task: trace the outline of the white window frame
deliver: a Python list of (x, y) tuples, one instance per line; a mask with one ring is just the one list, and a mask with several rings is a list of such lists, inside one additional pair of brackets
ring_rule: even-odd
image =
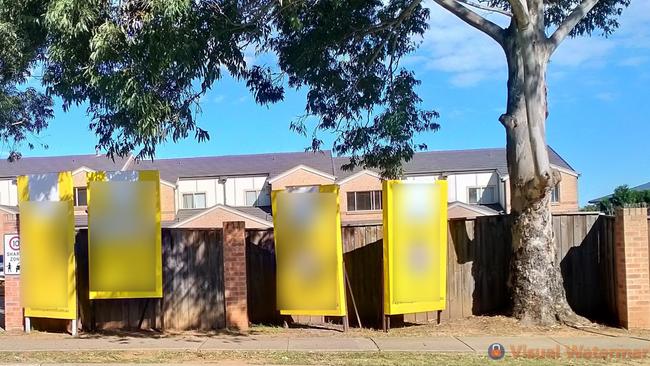
[[(74, 206), (79, 207), (86, 207), (87, 205), (87, 187), (75, 187), (73, 188), (74, 198)], [(78, 200), (79, 194), (79, 190), (81, 189), (85, 190), (86, 194), (85, 201), (86, 199), (86, 204), (84, 205), (79, 205), (79, 198)]]
[[(381, 194), (382, 190), (365, 190), (363, 191), (354, 191), (346, 192), (346, 200), (348, 200), (346, 207), (348, 212), (370, 212), (381, 211), (383, 207), (383, 199)], [(357, 193), (365, 193), (370, 191), (370, 209), (368, 210), (357, 209)], [(349, 207), (350, 203), (348, 199), (348, 194), (354, 194), (354, 209), (350, 211)], [(375, 198), (375, 193), (379, 191), (379, 207), (377, 207), (377, 201)]]
[(552, 188), (551, 193), (551, 203), (555, 204), (559, 204), (561, 201), (561, 187), (559, 183)]
[[(485, 186), (477, 186), (467, 187), (467, 202), (470, 204), (493, 204), (498, 203), (497, 191), (497, 187), (494, 185), (489, 185)], [(492, 201), (489, 202), (484, 199), (484, 192), (491, 188), (493, 193), (492, 196)], [(476, 189), (478, 196), (476, 202), (472, 202), (470, 190)]]
[[(248, 207), (257, 207), (259, 203), (259, 199), (261, 195), (262, 190), (245, 190), (244, 196), (245, 200), (245, 205)], [(247, 197), (249, 192), (250, 193), (253, 192), (254, 192), (256, 196), (255, 200), (252, 205), (249, 205)]]
[[(202, 209), (207, 208), (207, 193), (205, 192), (185, 192), (181, 193), (181, 207), (184, 209)], [(204, 199), (204, 207), (196, 207), (196, 196), (198, 195), (203, 195)], [(185, 196), (189, 196), (190, 194), (192, 197), (192, 207), (185, 207)]]

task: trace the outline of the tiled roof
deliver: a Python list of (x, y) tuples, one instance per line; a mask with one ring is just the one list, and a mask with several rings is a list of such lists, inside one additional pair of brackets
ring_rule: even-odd
[(636, 191), (641, 191), (650, 190), (650, 182), (644, 184), (631, 188)]
[[(254, 207), (244, 206), (223, 206), (228, 208), (242, 213), (265, 221), (272, 222), (271, 206), (260, 207), (252, 206)], [(173, 224), (185, 221), (201, 213), (214, 208), (214, 206), (203, 209), (179, 209)]]
[(189, 177), (205, 177), (247, 175), (267, 175), (272, 177), (301, 164), (331, 174), (332, 170), (331, 152), (326, 150), (321, 152), (298, 152), (243, 155), (185, 158), (162, 159), (142, 161), (135, 161), (129, 165), (128, 169), (141, 170), (151, 169), (160, 171), (161, 179), (174, 183), (180, 178)]
[[(489, 171), (496, 170), (500, 175), (504, 176), (508, 174), (505, 148), (487, 148), (485, 149), (458, 150), (419, 152), (415, 154), (411, 160), (404, 165), (404, 170), (406, 174), (430, 173), (434, 172), (438, 173), (462, 171)], [(336, 157), (334, 160), (334, 174), (339, 180), (360, 171), (360, 167), (352, 171), (345, 171), (340, 168), (350, 160), (346, 157)], [(575, 171), (556, 151), (549, 147), (549, 157), (551, 164), (575, 172)]]
[(41, 157), (24, 157), (14, 162), (10, 162), (6, 160), (0, 160), (0, 177), (14, 177), (27, 174), (31, 174), (48, 173), (64, 171), (73, 171), (83, 166), (87, 167), (94, 170), (102, 170), (113, 171), (120, 170), (126, 163), (128, 158), (123, 158), (115, 157), (114, 161), (104, 155), (87, 154), (89, 155), (75, 155), (63, 156)]
[(0, 205), (0, 210), (4, 211), (8, 213), (16, 214), (19, 213), (19, 209), (18, 206)]
[[(0, 161), (0, 177), (14, 177), (19, 175), (74, 170), (84, 166), (94, 170), (119, 170), (123, 167), (127, 170), (159, 170), (161, 179), (174, 184), (179, 178), (204, 177), (223, 177), (243, 175), (267, 175), (271, 178), (301, 164), (335, 176), (340, 180), (362, 170), (358, 168), (353, 171), (342, 171), (341, 166), (350, 160), (346, 157), (332, 157), (330, 150), (321, 152), (296, 152), (185, 158), (178, 158), (136, 161), (118, 158), (114, 161), (102, 155), (80, 155), (45, 157), (26, 157), (14, 162)], [(404, 170), (408, 174), (466, 171), (496, 170), (502, 175), (507, 175), (506, 154), (505, 148), (489, 148), (487, 149), (436, 151), (416, 153), (411, 161), (405, 163)], [(549, 157), (553, 165), (576, 172), (562, 157), (549, 147)]]
[(273, 220), (272, 215), (272, 211), (271, 206), (257, 207), (251, 207), (242, 206), (238, 207), (231, 207), (248, 215), (253, 216), (266, 221), (272, 222)]
[(184, 221), (202, 212), (207, 210), (209, 208), (204, 208), (206, 209), (180, 209), (177, 211), (174, 223), (176, 223)]
[(459, 201), (448, 202), (448, 208), (450, 208), (458, 206), (466, 208), (472, 210), (476, 209), (476, 210), (481, 212), (484, 215), (497, 215), (503, 213), (504, 211), (501, 205), (497, 203), (493, 204), (470, 204)]
[[(631, 190), (636, 191), (643, 191), (650, 190), (650, 182), (641, 185), (630, 188)], [(597, 203), (603, 200), (610, 198), (612, 196), (611, 194), (609, 195), (590, 200), (589, 203)]]

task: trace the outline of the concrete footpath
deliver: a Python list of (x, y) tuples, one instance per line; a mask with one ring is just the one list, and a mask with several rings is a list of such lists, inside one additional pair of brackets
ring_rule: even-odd
[(500, 343), (508, 353), (515, 352), (558, 352), (562, 353), (591, 351), (595, 348), (600, 351), (615, 350), (625, 350), (650, 353), (650, 340), (632, 337), (595, 336), (565, 337), (524, 336), (520, 337), (475, 336), (398, 337), (383, 336), (377, 337), (356, 337), (334, 336), (305, 337), (277, 335), (247, 336), (166, 336), (155, 337), (84, 335), (78, 338), (68, 337), (41, 337), (33, 335), (14, 336), (5, 335), (0, 338), (0, 352), (67, 351), (235, 351), (356, 351), (371, 352), (388, 351), (460, 353), (474, 353), (485, 354), (492, 343)]

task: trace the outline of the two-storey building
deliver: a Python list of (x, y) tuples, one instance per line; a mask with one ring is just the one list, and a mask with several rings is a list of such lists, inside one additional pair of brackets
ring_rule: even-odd
[[(381, 222), (382, 199), (381, 194), (382, 180), (378, 172), (371, 170), (346, 171), (340, 168), (349, 161), (344, 157), (333, 157), (329, 151), (315, 153), (301, 152), (163, 159), (152, 161), (136, 161), (131, 157), (113, 160), (97, 155), (84, 155), (24, 158), (16, 162), (0, 162), (0, 209), (11, 215), (17, 214), (17, 197), (16, 176), (69, 170), (73, 173), (76, 226), (81, 227), (87, 226), (86, 205), (86, 173), (101, 170), (134, 170), (155, 169), (161, 173), (161, 210), (163, 226), (194, 228), (220, 227), (223, 221), (244, 221), (249, 228), (272, 228), (270, 192), (277, 189), (295, 189), (326, 184), (339, 184), (342, 224), (347, 225), (358, 223)], [(511, 206), (505, 148), (491, 149), (422, 152), (417, 154), (404, 167), (404, 179), (419, 181), (433, 181), (444, 178), (448, 181), (449, 217), (472, 217), (508, 213)], [(552, 207), (554, 212), (578, 211), (577, 172), (550, 147), (549, 154), (552, 165), (562, 173), (562, 182), (553, 190)]]

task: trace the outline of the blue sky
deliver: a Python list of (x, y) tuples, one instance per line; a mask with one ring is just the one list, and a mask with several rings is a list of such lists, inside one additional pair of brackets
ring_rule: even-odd
[[(620, 184), (636, 185), (650, 181), (650, 53), (650, 0), (633, 0), (631, 6), (622, 14), (620, 30), (608, 39), (599, 36), (566, 40), (552, 59), (548, 72), (549, 96), (548, 142), (581, 174), (579, 192), (581, 205), (593, 198), (607, 194)], [(419, 91), (426, 107), (440, 112), (441, 131), (418, 136), (418, 140), (427, 143), (430, 150), (500, 147), (505, 146), (505, 132), (497, 119), (505, 109), (506, 66), (502, 52), (492, 40), (464, 24), (434, 4), (428, 4), (431, 8), (431, 28), (426, 34), (418, 51), (403, 61), (404, 65), (414, 69), (422, 84)], [(199, 144), (191, 139), (176, 144), (170, 143), (160, 147), (158, 157), (196, 156), (304, 150), (309, 140), (288, 130), (289, 122), (304, 112), (304, 91), (288, 91), (286, 101), (267, 107), (257, 106), (244, 86), (229, 78), (221, 80), (201, 101), (202, 111), (198, 118), (199, 124), (210, 132), (211, 141)], [(46, 150), (23, 151), (24, 156), (37, 156), (94, 153), (95, 137), (88, 129), (89, 120), (83, 108), (74, 108), (65, 114), (58, 103), (53, 122), (38, 139), (51, 147)], [(332, 136), (325, 136), (326, 148), (331, 146)], [(254, 55), (250, 54), (251, 61), (264, 61)]]

